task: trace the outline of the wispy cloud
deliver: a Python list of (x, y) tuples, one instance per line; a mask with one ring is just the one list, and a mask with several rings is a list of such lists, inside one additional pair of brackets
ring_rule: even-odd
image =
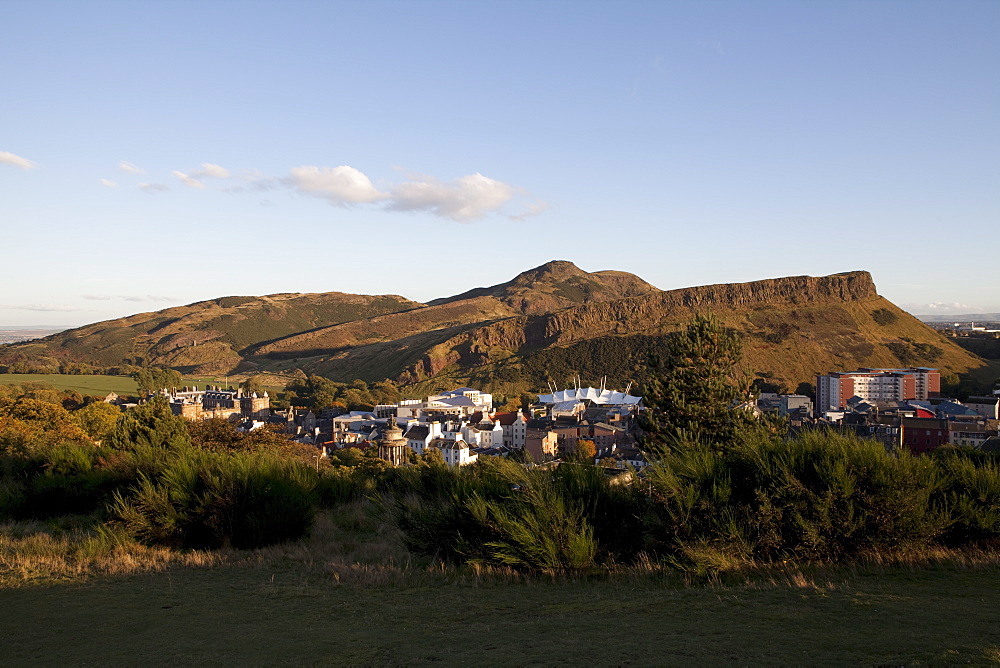
[(123, 160), (118, 163), (118, 169), (123, 172), (132, 174), (141, 175), (146, 174), (145, 170), (138, 166), (134, 164)]
[(55, 304), (24, 304), (18, 305), (4, 304), (0, 304), (0, 310), (19, 310), (39, 312), (73, 312), (85, 310), (77, 307)]
[(172, 171), (172, 175), (179, 179), (186, 186), (202, 190), (205, 186), (202, 181), (206, 178), (225, 179), (231, 178), (228, 170), (219, 165), (210, 163), (202, 163), (200, 169), (194, 171), (189, 174), (178, 170)]
[(928, 315), (939, 314), (943, 315), (950, 314), (967, 314), (981, 312), (985, 311), (982, 307), (956, 302), (933, 302), (929, 303), (913, 303), (905, 304), (904, 308), (911, 313)]
[(82, 295), (83, 299), (99, 301), (112, 301), (117, 300), (131, 302), (173, 302), (178, 300), (170, 296), (147, 295), (91, 295)]
[[(330, 166), (304, 165), (293, 167), (285, 176), (272, 176), (257, 170), (244, 170), (233, 173), (221, 165), (205, 162), (196, 170), (172, 170), (171, 175), (188, 188), (205, 189), (207, 179), (231, 179), (235, 182), (217, 189), (229, 193), (257, 193), (279, 189), (286, 189), (302, 195), (322, 199), (335, 206), (346, 207), (369, 205), (391, 212), (420, 212), (463, 223), (480, 220), (489, 215), (498, 215), (519, 221), (541, 213), (549, 206), (521, 188), (492, 178), (477, 172), (448, 181), (424, 174), (405, 174), (394, 180), (376, 183), (364, 172), (350, 165)], [(148, 194), (170, 190), (165, 184), (142, 182), (137, 186)], [(123, 161), (119, 168), (130, 173), (145, 173), (139, 167)], [(102, 184), (113, 188), (114, 181), (102, 180)]]
[(228, 170), (216, 164), (208, 163), (202, 163), (201, 169), (192, 173), (193, 178), (209, 178), (226, 179), (230, 178), (230, 174)]
[(101, 184), (106, 187), (115, 188), (119, 187), (119, 184), (112, 180), (103, 178), (99, 180)]
[(37, 163), (22, 157), (6, 151), (0, 151), (0, 164), (5, 164), (17, 167), (23, 170), (31, 170), (37, 168)]
[(176, 170), (172, 171), (172, 175), (182, 182), (186, 186), (197, 189), (202, 189), (205, 187), (203, 183), (195, 178), (180, 171)]

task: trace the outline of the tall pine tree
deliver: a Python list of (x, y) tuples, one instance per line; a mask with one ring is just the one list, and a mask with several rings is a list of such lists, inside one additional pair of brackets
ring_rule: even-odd
[(662, 348), (651, 353), (649, 376), (644, 388), (644, 402), (647, 408), (642, 421), (648, 448), (661, 449), (695, 441), (724, 447), (733, 440), (737, 430), (751, 419), (751, 413), (736, 407), (753, 396), (739, 366), (742, 356), (742, 340), (737, 332), (725, 327), (713, 316), (697, 315), (685, 330), (670, 335)]

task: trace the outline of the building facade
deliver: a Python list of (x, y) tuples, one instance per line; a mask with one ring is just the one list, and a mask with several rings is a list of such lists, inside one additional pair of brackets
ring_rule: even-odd
[(907, 369), (883, 369), (863, 368), (853, 372), (833, 372), (816, 378), (816, 410), (818, 415), (828, 411), (837, 411), (846, 408), (848, 400), (855, 396), (867, 401), (889, 401), (926, 400), (940, 395), (940, 372), (936, 369), (914, 367)]

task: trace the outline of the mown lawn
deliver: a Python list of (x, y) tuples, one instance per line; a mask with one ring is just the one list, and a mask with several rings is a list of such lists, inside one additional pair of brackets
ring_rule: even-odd
[(135, 379), (125, 376), (49, 374), (0, 374), (0, 384), (11, 385), (23, 385), (29, 383), (43, 383), (51, 386), (58, 390), (74, 390), (83, 394), (95, 395), (99, 396), (114, 392), (121, 395), (135, 395), (137, 391)]
[[(58, 390), (74, 390), (83, 394), (101, 396), (113, 392), (122, 395), (134, 395), (138, 392), (135, 380), (126, 376), (49, 374), (0, 374), (0, 384), (13, 385), (23, 385), (29, 383), (43, 383), (51, 386)], [(202, 377), (183, 377), (183, 383), (203, 388), (209, 384), (222, 386), (226, 384), (226, 377)], [(267, 386), (266, 388), (272, 395), (284, 388)], [(235, 387), (240, 383), (235, 379), (229, 379), (229, 385)]]
[(373, 584), (341, 583), (328, 570), (288, 566), (229, 566), (206, 569), (180, 569), (140, 575), (0, 590), (0, 664), (350, 663), (355, 664), (685, 664), (904, 665), (1000, 662), (1000, 566), (881, 569), (863, 574), (844, 568), (818, 576), (752, 584), (685, 586), (674, 580), (638, 575), (606, 579), (553, 582), (542, 579), (504, 583), (467, 577), (414, 578), (412, 583)]

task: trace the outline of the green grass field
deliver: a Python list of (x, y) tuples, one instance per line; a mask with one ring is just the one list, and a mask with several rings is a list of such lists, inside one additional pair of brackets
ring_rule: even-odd
[(471, 664), (506, 665), (547, 664), (594, 665), (707, 664), (886, 665), (994, 664), (1000, 662), (1000, 568), (914, 571), (903, 569), (872, 574), (841, 573), (829, 581), (737, 586), (684, 586), (643, 577), (588, 581), (493, 583), (474, 579), (378, 585), (339, 584), (330, 573), (287, 567), (190, 569), (62, 585), (1, 590), (3, 664), (370, 664)]
[[(28, 383), (43, 383), (51, 386), (58, 390), (74, 390), (82, 394), (102, 396), (112, 392), (122, 395), (135, 395), (137, 391), (135, 379), (125, 376), (94, 375), (39, 374), (0, 374), (0, 384), (11, 385), (22, 385)], [(224, 386), (227, 382), (227, 377), (186, 377), (182, 378), (184, 383), (202, 388), (208, 384)], [(284, 389), (279, 387), (267, 386), (268, 393), (273, 394)], [(239, 380), (229, 377), (228, 384), (234, 387), (238, 386)]]
[(94, 542), (87, 530), (55, 528), (73, 521), (0, 525), (0, 665), (111, 664), (326, 664), (645, 665), (682, 664), (885, 665), (1000, 664), (1000, 563), (995, 552), (933, 553), (899, 566), (873, 562), (852, 566), (784, 566), (727, 574), (710, 583), (692, 583), (675, 571), (644, 567), (589, 578), (559, 579), (447, 566), (408, 553), (376, 517), (370, 502), (357, 502), (320, 515), (312, 535), (302, 541), (251, 551), (191, 552)]
[(82, 394), (103, 395), (113, 392), (123, 395), (135, 394), (137, 390), (135, 380), (126, 376), (92, 375), (40, 374), (0, 374), (0, 384), (11, 385), (22, 385), (28, 383), (42, 383), (50, 385), (59, 390), (74, 390)]

